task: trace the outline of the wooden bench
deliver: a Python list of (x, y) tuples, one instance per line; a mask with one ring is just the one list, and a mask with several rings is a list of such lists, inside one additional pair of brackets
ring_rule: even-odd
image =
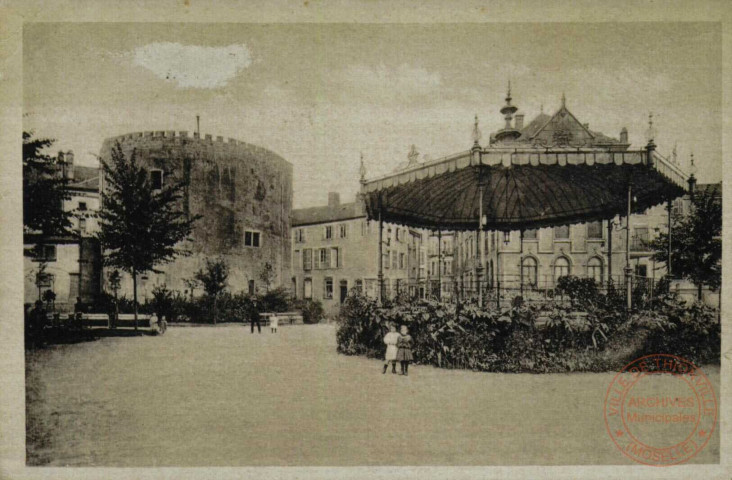
[(82, 314), (82, 326), (87, 327), (93, 328), (94, 327), (109, 328), (110, 320), (108, 314), (90, 313), (88, 314)]
[(274, 316), (278, 317), (280, 326), (286, 323), (289, 324), (303, 323), (303, 318), (300, 312), (265, 312), (260, 314), (260, 318), (261, 322), (265, 325), (269, 325), (270, 317)]
[[(119, 314), (116, 323), (116, 328), (134, 328), (135, 325), (134, 314)], [(138, 328), (151, 328), (150, 320), (152, 316), (145, 314), (138, 314), (137, 319), (137, 324)]]

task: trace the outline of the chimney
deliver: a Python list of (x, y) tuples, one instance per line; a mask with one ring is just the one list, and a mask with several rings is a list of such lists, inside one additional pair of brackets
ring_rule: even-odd
[(339, 206), (340, 204), (340, 197), (338, 192), (329, 192), (328, 195), (328, 205), (330, 208), (334, 208)]
[(74, 154), (72, 150), (69, 150), (65, 155), (65, 159), (66, 171), (67, 179), (72, 180), (74, 179)]
[(627, 128), (623, 127), (620, 133), (620, 143), (625, 144), (629, 143), (628, 142), (628, 133)]
[(523, 129), (524, 125), (524, 114), (517, 114), (515, 117), (515, 129), (519, 131)]

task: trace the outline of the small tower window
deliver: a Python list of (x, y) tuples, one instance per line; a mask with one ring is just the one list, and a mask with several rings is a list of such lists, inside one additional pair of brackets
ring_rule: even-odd
[(151, 185), (154, 190), (161, 190), (163, 187), (163, 171), (159, 169), (154, 169), (150, 171), (150, 177)]

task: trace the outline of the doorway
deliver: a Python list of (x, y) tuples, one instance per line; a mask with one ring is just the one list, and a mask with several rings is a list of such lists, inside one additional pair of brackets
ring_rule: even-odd
[(345, 301), (347, 297), (348, 293), (348, 287), (347, 280), (341, 280), (340, 283), (340, 302), (342, 305)]

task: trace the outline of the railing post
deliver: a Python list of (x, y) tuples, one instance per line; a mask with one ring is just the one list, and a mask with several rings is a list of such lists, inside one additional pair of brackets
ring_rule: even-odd
[(383, 256), (382, 252), (383, 246), (383, 225), (381, 209), (381, 204), (379, 207), (379, 214), (378, 218), (379, 226), (379, 234), (378, 253), (379, 257), (378, 262), (378, 273), (379, 293), (378, 298), (379, 304), (383, 304), (384, 289), (383, 266)]
[(630, 237), (631, 233), (630, 226), (630, 218), (632, 210), (632, 182), (629, 180), (627, 188), (627, 206), (626, 229), (626, 264), (625, 269), (626, 291), (627, 309), (629, 313), (632, 308), (632, 284), (631, 286), (632, 270), (630, 264)]

